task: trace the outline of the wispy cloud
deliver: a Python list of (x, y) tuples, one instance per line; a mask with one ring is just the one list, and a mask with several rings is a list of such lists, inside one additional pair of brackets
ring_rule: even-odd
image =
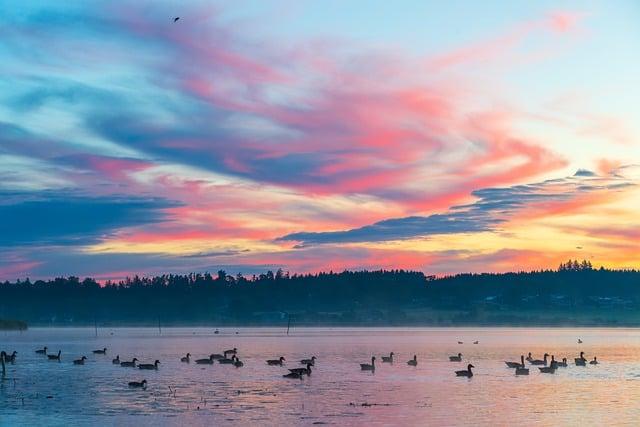
[(437, 235), (491, 231), (521, 210), (534, 209), (539, 205), (560, 204), (573, 200), (579, 196), (588, 193), (617, 191), (638, 184), (624, 178), (612, 176), (598, 177), (595, 173), (585, 170), (579, 170), (571, 177), (545, 181), (537, 183), (500, 188), (487, 188), (473, 191), (472, 195), (478, 199), (474, 203), (452, 207), (449, 212), (422, 217), (416, 216), (384, 220), (371, 225), (344, 231), (318, 232), (299, 232), (280, 237), (279, 240), (298, 242), (303, 245), (335, 243), (374, 242), (432, 236)]

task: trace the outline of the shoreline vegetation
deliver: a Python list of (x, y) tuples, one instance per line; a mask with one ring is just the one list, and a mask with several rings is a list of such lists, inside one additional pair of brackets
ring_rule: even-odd
[(568, 261), (555, 270), (507, 273), (461, 274), (439, 278), (412, 271), (390, 270), (291, 275), (280, 270), (250, 277), (228, 275), (222, 270), (215, 274), (164, 275), (153, 277), (135, 277), (100, 285), (94, 279), (71, 277), (32, 282), (28, 280), (0, 283), (0, 313), (7, 318), (24, 319), (31, 326), (207, 326), (286, 326), (290, 319), (292, 326), (539, 326), (590, 326), (629, 327), (640, 326), (640, 270), (594, 269), (589, 262)]
[(23, 331), (28, 329), (27, 323), (23, 321), (10, 319), (4, 319), (0, 318), (0, 331)]

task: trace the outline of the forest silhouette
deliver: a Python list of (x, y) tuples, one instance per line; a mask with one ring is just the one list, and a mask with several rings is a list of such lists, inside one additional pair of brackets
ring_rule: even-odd
[(0, 283), (0, 318), (23, 319), (31, 325), (154, 325), (158, 322), (167, 325), (284, 325), (291, 318), (295, 325), (618, 325), (640, 325), (640, 270), (594, 269), (588, 261), (570, 261), (560, 265), (557, 270), (505, 273), (461, 274), (443, 277), (428, 276), (420, 272), (400, 270), (352, 271), (291, 275), (281, 270), (248, 277), (242, 275), (232, 276), (221, 270), (214, 274), (163, 275), (154, 277), (133, 277), (119, 281), (100, 284), (92, 278), (67, 277), (35, 282), (28, 280)]

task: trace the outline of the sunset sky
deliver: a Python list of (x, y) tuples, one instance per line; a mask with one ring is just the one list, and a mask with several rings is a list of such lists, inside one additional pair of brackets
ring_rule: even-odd
[(447, 1), (291, 1), (185, 2), (4, 1), (0, 4), (0, 280), (74, 275), (110, 279), (135, 274), (225, 270), (248, 274), (280, 268), (294, 272), (353, 269), (408, 268), (432, 274), (553, 268), (568, 258), (584, 258), (608, 267), (640, 267), (640, 4), (636, 1)]

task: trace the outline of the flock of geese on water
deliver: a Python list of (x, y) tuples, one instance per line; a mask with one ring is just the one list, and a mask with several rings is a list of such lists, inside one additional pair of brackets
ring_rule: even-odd
[[(241, 368), (245, 364), (237, 357), (238, 351), (237, 347), (223, 351), (222, 354), (212, 354), (205, 358), (192, 360), (196, 365), (213, 365), (217, 359), (218, 364), (228, 365), (232, 365), (237, 368)], [(158, 366), (161, 362), (157, 360), (153, 363), (148, 363), (140, 364), (138, 359), (134, 357), (130, 360), (121, 360), (119, 354), (112, 360), (112, 364), (127, 368), (137, 368), (143, 370), (158, 370)], [(306, 366), (304, 367), (290, 369), (288, 374), (283, 375), (283, 377), (301, 379), (305, 376), (311, 375), (312, 368), (315, 364), (316, 356), (309, 358), (300, 360), (300, 364)], [(41, 355), (46, 356), (48, 360), (61, 362), (61, 349), (56, 353), (48, 353), (48, 346), (41, 349), (37, 349), (35, 353)], [(10, 353), (3, 351), (0, 354), (0, 358), (3, 368), (5, 363), (15, 363), (17, 355), (17, 350)], [(284, 366), (285, 358), (281, 356), (277, 359), (266, 360), (267, 365), (272, 366)], [(129, 387), (136, 388), (146, 388), (147, 384), (146, 378), (141, 381), (132, 381), (128, 383)], [(73, 365), (84, 365), (87, 357), (83, 356), (72, 361)], [(184, 363), (192, 363), (191, 353), (188, 353), (179, 360)], [(93, 350), (92, 354), (99, 355), (107, 355), (107, 348), (102, 349)]]
[[(511, 369), (515, 369), (515, 375), (529, 375), (530, 370), (525, 366), (525, 360), (532, 366), (538, 367), (540, 373), (554, 374), (558, 368), (564, 368), (568, 367), (567, 358), (563, 358), (561, 362), (555, 360), (555, 356), (545, 353), (542, 359), (534, 359), (530, 351), (527, 357), (521, 355), (519, 362), (511, 361), (505, 361), (506, 366)], [(237, 348), (224, 350), (221, 354), (212, 354), (208, 357), (194, 360), (196, 365), (213, 365), (217, 359), (219, 364), (234, 365), (237, 369), (245, 365), (237, 356), (238, 352)], [(317, 358), (313, 355), (311, 358), (303, 359), (298, 362), (306, 367), (288, 369), (289, 373), (283, 375), (284, 378), (295, 379), (301, 379), (305, 376), (310, 376)], [(121, 360), (118, 354), (111, 362), (115, 365), (130, 368), (137, 368), (141, 370), (158, 370), (159, 360), (152, 363), (137, 364), (138, 359), (134, 357), (131, 361)], [(574, 359), (575, 366), (598, 365), (597, 357), (594, 356), (593, 360), (589, 361), (584, 357), (584, 352), (580, 352), (580, 356)], [(48, 348), (36, 349), (35, 354), (45, 355), (51, 361), (61, 361), (61, 351), (51, 354), (47, 353)], [(2, 350), (0, 357), (3, 368), (5, 363), (15, 363), (17, 352), (8, 353)], [(466, 370), (455, 370), (456, 376), (472, 378), (474, 365), (468, 364)], [(360, 364), (361, 370), (375, 372), (376, 368), (376, 357), (372, 356), (371, 363)], [(284, 366), (285, 357), (281, 356), (279, 358), (266, 360), (268, 366)], [(144, 379), (140, 381), (133, 381), (128, 383), (129, 387), (136, 388), (146, 388), (148, 382)], [(381, 356), (382, 362), (392, 364), (394, 360), (394, 351), (387, 356)], [(462, 362), (462, 353), (448, 357), (450, 362)], [(87, 357), (83, 356), (72, 361), (74, 365), (84, 365)], [(405, 363), (410, 366), (418, 366), (417, 354), (411, 359)], [(179, 360), (184, 363), (192, 363), (191, 353), (187, 354)], [(93, 350), (94, 355), (107, 355), (107, 348)], [(577, 343), (583, 343), (579, 339)], [(458, 344), (464, 343), (458, 340)], [(472, 344), (478, 344), (477, 340)]]

